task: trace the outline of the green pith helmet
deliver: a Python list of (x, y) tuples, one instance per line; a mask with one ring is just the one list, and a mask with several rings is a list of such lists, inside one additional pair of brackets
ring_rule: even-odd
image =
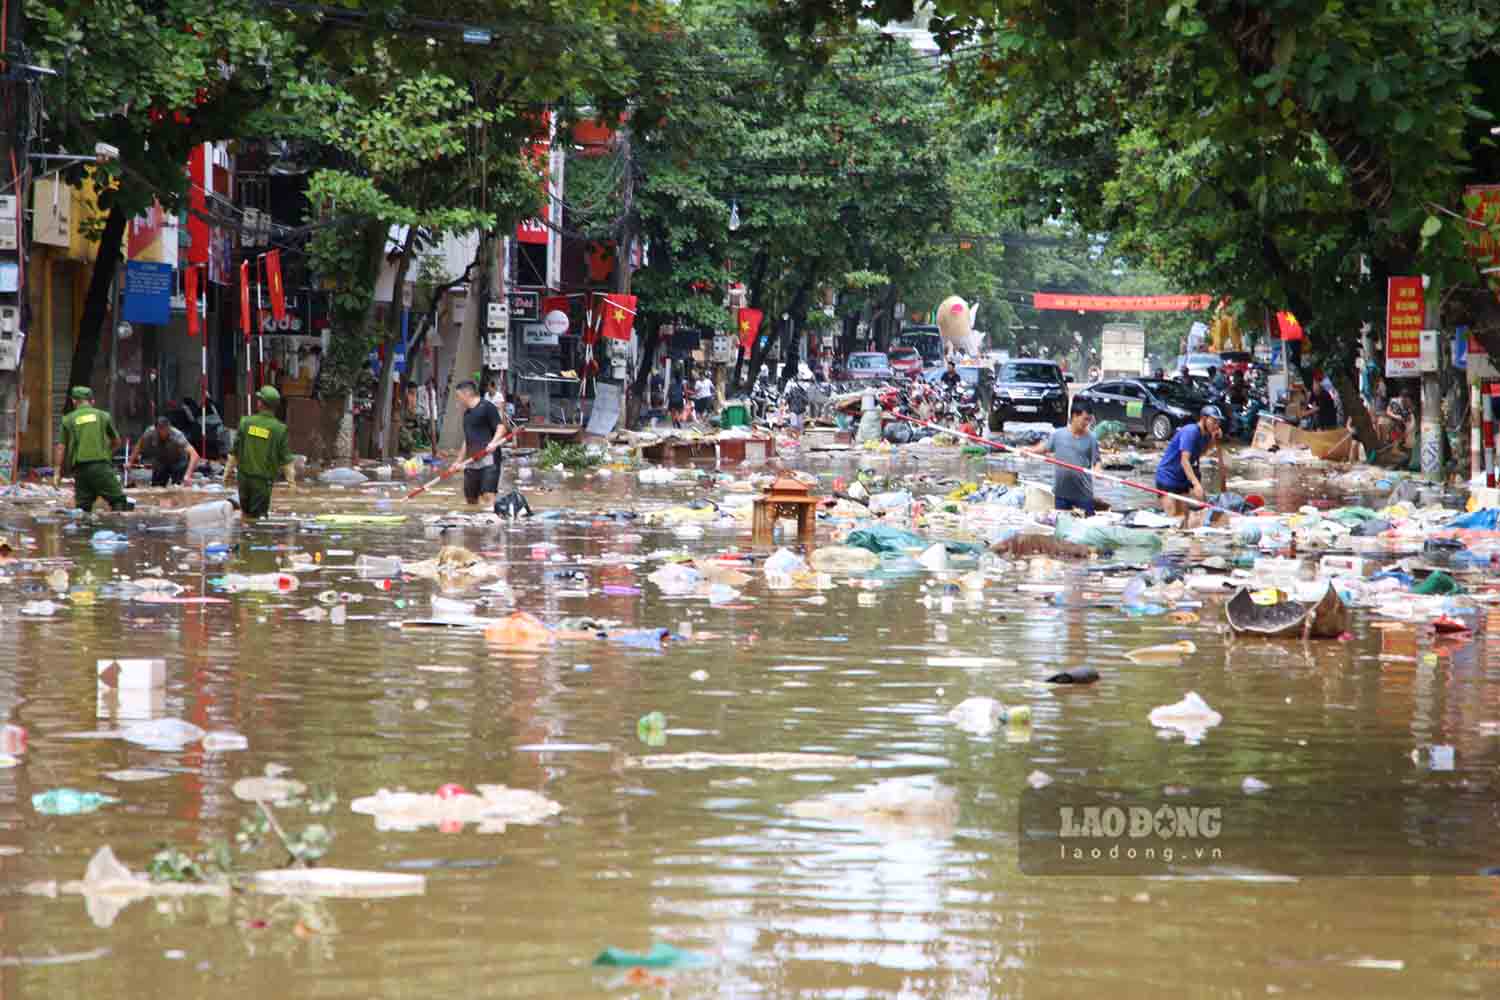
[(83, 400), (92, 398), (93, 394), (93, 390), (87, 386), (74, 386), (70, 391), (71, 397), (76, 400)]
[(267, 385), (260, 388), (257, 392), (257, 398), (269, 405), (279, 405), (281, 398), (279, 391), (273, 386)]

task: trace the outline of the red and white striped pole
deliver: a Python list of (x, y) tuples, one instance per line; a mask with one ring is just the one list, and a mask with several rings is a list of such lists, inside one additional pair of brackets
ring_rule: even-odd
[(1494, 489), (1495, 481), (1495, 466), (1493, 404), (1492, 394), (1496, 383), (1490, 383), (1480, 386), (1481, 408), (1481, 443), (1486, 486)]

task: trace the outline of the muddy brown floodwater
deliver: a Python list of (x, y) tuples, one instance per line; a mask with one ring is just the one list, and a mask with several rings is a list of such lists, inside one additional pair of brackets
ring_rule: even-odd
[[(566, 615), (677, 629), (690, 622), (693, 636), (660, 649), (588, 639), (537, 650), (492, 646), (480, 632), (396, 630), (390, 623), (428, 613), (433, 584), (398, 580), (389, 591), (353, 573), (353, 555), (431, 556), (440, 540), (414, 516), (405, 525), (319, 528), (299, 519), (235, 531), (238, 551), (225, 563), (204, 563), (186, 534), (144, 531), (152, 516), (98, 520), (131, 531), (128, 547), (96, 553), (83, 529), (37, 506), (0, 509), (10, 536), (33, 539), (0, 583), (0, 720), (25, 725), (31, 744), (17, 766), (0, 768), (0, 997), (393, 996), (575, 997), (606, 994), (801, 997), (1494, 997), (1500, 987), (1500, 879), (1423, 872), (1422, 851), (1460, 852), (1458, 869), (1473, 873), (1500, 860), (1495, 840), (1500, 664), (1485, 633), (1436, 656), (1433, 638), (1377, 628), (1358, 614), (1352, 640), (1252, 645), (1229, 640), (1217, 604), (1181, 626), (1162, 616), (1126, 618), (1096, 568), (1073, 567), (1060, 597), (1017, 590), (1023, 573), (992, 582), (945, 614), (926, 575), (888, 580), (880, 589), (770, 590), (759, 573), (728, 606), (665, 596), (645, 579), (653, 550), (680, 548), (706, 555), (748, 545), (748, 534), (709, 527), (702, 537), (583, 515), (503, 527), (452, 530), (446, 539), (506, 562), (514, 606), (554, 623)], [(1033, 876), (1019, 870), (1020, 801), (1037, 771), (1057, 783), (1157, 793), (1210, 791), (1225, 802), (1227, 825), (1249, 775), (1271, 786), (1259, 799), (1298, 795), (1331, 801), (1362, 788), (1362, 802), (1347, 807), (1341, 824), (1289, 823), (1279, 836), (1309, 861), (1291, 878), (1253, 859), (1226, 857), (1206, 877)], [(339, 802), (326, 815), (280, 810), (290, 828), (323, 822), (334, 836), (326, 864), (423, 874), (426, 895), (388, 900), (276, 900), (255, 896), (137, 901), (99, 927), (77, 896), (29, 896), (20, 891), (37, 880), (76, 879), (101, 844), (143, 869), (160, 843), (196, 850), (216, 839), (231, 840), (252, 808), (232, 795), (234, 781), (278, 764)], [(154, 656), (167, 661), (163, 715), (248, 737), (248, 750), (167, 752), (66, 734), (116, 725), (97, 713), (95, 660)], [(383, 788), (502, 784), (539, 792), (562, 806), (558, 816), (500, 833), (380, 830), (348, 803)], [(151, 567), (212, 597), (207, 579), (274, 570), (295, 549), (322, 557), (292, 594), (235, 593), (224, 604), (162, 605), (121, 600), (100, 585)], [(953, 790), (957, 814), (878, 822), (818, 815), (791, 806), (830, 793), (849, 793), (889, 778), (920, 778)], [(591, 511), (658, 508), (699, 494), (685, 485), (639, 486), (633, 480), (536, 477), (533, 506)], [(626, 755), (697, 752), (843, 754), (857, 764), (788, 771), (626, 767)], [(700, 969), (665, 970), (666, 985), (591, 961), (607, 945), (645, 952), (654, 941), (707, 955)], [(944, 717), (971, 695), (1031, 705), (1030, 732), (969, 735)], [(1146, 721), (1150, 711), (1195, 690), (1224, 720), (1195, 744), (1164, 738)], [(18, 606), (45, 595), (43, 559), (70, 559), (73, 586), (93, 590), (49, 619), (18, 616)], [(372, 512), (371, 489), (278, 496), (278, 513)], [(121, 800), (85, 815), (41, 815), (32, 794), (60, 786), (105, 792)], [(360, 595), (343, 624), (299, 618), (325, 588)], [(1174, 663), (1131, 663), (1124, 651), (1159, 642), (1192, 639), (1198, 651)], [(1406, 834), (1350, 841), (1347, 809), (1363, 808)], [(1406, 873), (1377, 878), (1320, 877), (1356, 853)], [(1104, 678), (1088, 688), (1062, 689), (1036, 683), (1063, 668), (1094, 665)], [(659, 710), (667, 718), (666, 744), (647, 749), (637, 736), (637, 719)], [(1272, 503), (1303, 499), (1292, 470), (1282, 470)], [(127, 768), (161, 770), (158, 780), (118, 783), (105, 775)], [(1452, 770), (1433, 770), (1421, 754), (1453, 747)], [(431, 514), (455, 502), (450, 491), (411, 512)]]

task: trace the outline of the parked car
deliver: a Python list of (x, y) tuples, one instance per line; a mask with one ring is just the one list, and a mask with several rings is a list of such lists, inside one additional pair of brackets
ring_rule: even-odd
[(916, 348), (899, 346), (890, 349), (887, 353), (890, 366), (897, 374), (912, 377), (920, 376), (924, 367), (924, 359)]
[(1185, 367), (1190, 376), (1204, 378), (1208, 377), (1208, 369), (1222, 367), (1223, 363), (1219, 354), (1204, 352), (1195, 352), (1185, 355), (1177, 356), (1173, 369), (1166, 374), (1170, 376), (1179, 376)]
[(1078, 398), (1088, 401), (1092, 406), (1096, 421), (1114, 420), (1123, 423), (1129, 432), (1151, 435), (1157, 441), (1167, 441), (1178, 428), (1196, 419), (1205, 399), (1179, 382), (1165, 379), (1108, 380), (1094, 384), (1078, 394)]
[(992, 431), (1002, 431), (1007, 421), (1037, 422), (1046, 421), (1057, 427), (1064, 426), (1068, 421), (1069, 396), (1066, 377), (1057, 362), (1037, 359), (1014, 359), (999, 366), (994, 382), (988, 422)]
[(944, 354), (944, 347), (938, 326), (909, 326), (897, 338), (897, 346), (915, 348), (922, 357), (924, 366), (942, 365)]
[(849, 355), (834, 375), (835, 381), (858, 381), (889, 379), (895, 376), (887, 354), (879, 352), (856, 352)]

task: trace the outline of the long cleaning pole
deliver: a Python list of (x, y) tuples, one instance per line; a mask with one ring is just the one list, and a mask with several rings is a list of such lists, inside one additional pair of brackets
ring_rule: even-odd
[(1186, 495), (1173, 494), (1156, 488), (1104, 473), (1097, 472), (1047, 456), (1018, 449), (969, 434), (958, 430), (915, 418), (907, 418), (908, 422), (931, 428), (965, 438), (975, 443), (1031, 459), (1035, 459), (1111, 482), (1203, 508), (1221, 511), (1230, 514), (1234, 512)]

